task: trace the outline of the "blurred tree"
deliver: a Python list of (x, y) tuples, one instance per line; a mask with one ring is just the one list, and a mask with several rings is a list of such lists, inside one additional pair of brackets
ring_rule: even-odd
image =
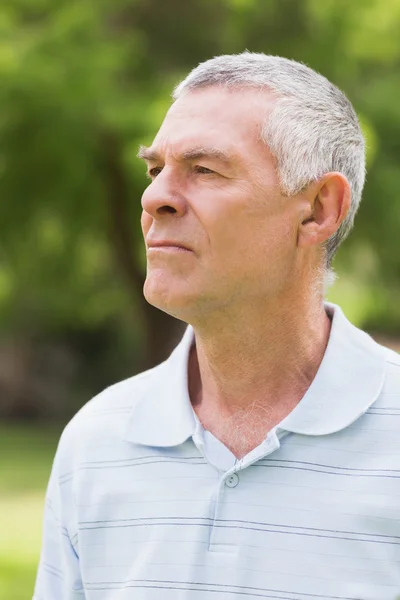
[[(0, 245), (0, 320), (4, 345), (11, 338), (36, 350), (23, 356), (34, 356), (53, 339), (67, 347), (68, 395), (79, 381), (87, 381), (77, 400), (115, 379), (163, 360), (182, 330), (181, 324), (149, 306), (142, 298), (145, 261), (139, 223), (141, 194), (146, 184), (143, 167), (136, 161), (137, 144), (150, 142), (168, 106), (170, 89), (192, 66), (216, 54), (250, 50), (283, 55), (303, 61), (326, 75), (347, 92), (360, 114), (369, 144), (369, 178), (355, 231), (338, 256), (337, 264), (341, 273), (348, 274), (366, 294), (364, 316), (372, 326), (389, 331), (400, 327), (400, 256), (398, 243), (400, 212), (397, 190), (400, 173), (400, 121), (398, 68), (400, 59), (400, 0), (388, 0), (383, 11), (379, 0), (325, 0), (163, 0), (5, 0), (0, 7), (0, 218), (2, 234)], [(24, 391), (19, 411), (26, 414), (32, 401)], [(41, 405), (39, 392), (36, 413), (48, 411), (48, 402)], [(54, 403), (65, 408), (66, 401), (55, 398)], [(31, 358), (29, 368), (36, 373), (36, 362)]]

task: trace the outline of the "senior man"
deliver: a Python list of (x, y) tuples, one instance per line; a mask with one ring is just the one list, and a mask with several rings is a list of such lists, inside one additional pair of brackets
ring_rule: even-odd
[(394, 599), (400, 592), (400, 358), (349, 323), (339, 307), (323, 301), (333, 256), (351, 228), (360, 201), (364, 178), (364, 141), (355, 112), (343, 93), (312, 69), (288, 59), (260, 54), (245, 53), (215, 58), (197, 66), (174, 91), (174, 101), (150, 148), (140, 148), (151, 182), (142, 196), (142, 225), (147, 253), (147, 275), (144, 292), (149, 303), (189, 324), (181, 343), (164, 364), (109, 388), (86, 405), (66, 427), (57, 450), (47, 493), (43, 546), (34, 600), (140, 600), (268, 598), (290, 600)]

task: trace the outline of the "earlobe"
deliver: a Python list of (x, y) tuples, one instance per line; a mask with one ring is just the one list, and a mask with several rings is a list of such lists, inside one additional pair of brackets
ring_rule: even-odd
[(298, 246), (303, 248), (317, 244), (319, 241), (319, 237), (320, 227), (313, 217), (310, 217), (302, 222), (299, 228), (298, 239)]

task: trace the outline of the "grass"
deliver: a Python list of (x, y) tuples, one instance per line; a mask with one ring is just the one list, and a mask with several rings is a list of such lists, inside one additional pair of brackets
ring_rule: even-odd
[(6, 600), (28, 600), (32, 597), (41, 543), (44, 496), (50, 470), (61, 428), (56, 428), (0, 424), (0, 554), (0, 598)]

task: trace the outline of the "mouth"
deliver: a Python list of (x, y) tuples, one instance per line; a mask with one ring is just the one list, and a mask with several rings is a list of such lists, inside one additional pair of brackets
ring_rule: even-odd
[(178, 246), (171, 246), (165, 245), (163, 246), (151, 246), (147, 248), (147, 252), (149, 253), (158, 252), (189, 252), (191, 251), (186, 248)]
[(191, 251), (191, 249), (178, 242), (171, 241), (167, 241), (151, 242), (147, 243), (147, 251), (151, 251), (178, 252), (182, 251), (187, 252)]

